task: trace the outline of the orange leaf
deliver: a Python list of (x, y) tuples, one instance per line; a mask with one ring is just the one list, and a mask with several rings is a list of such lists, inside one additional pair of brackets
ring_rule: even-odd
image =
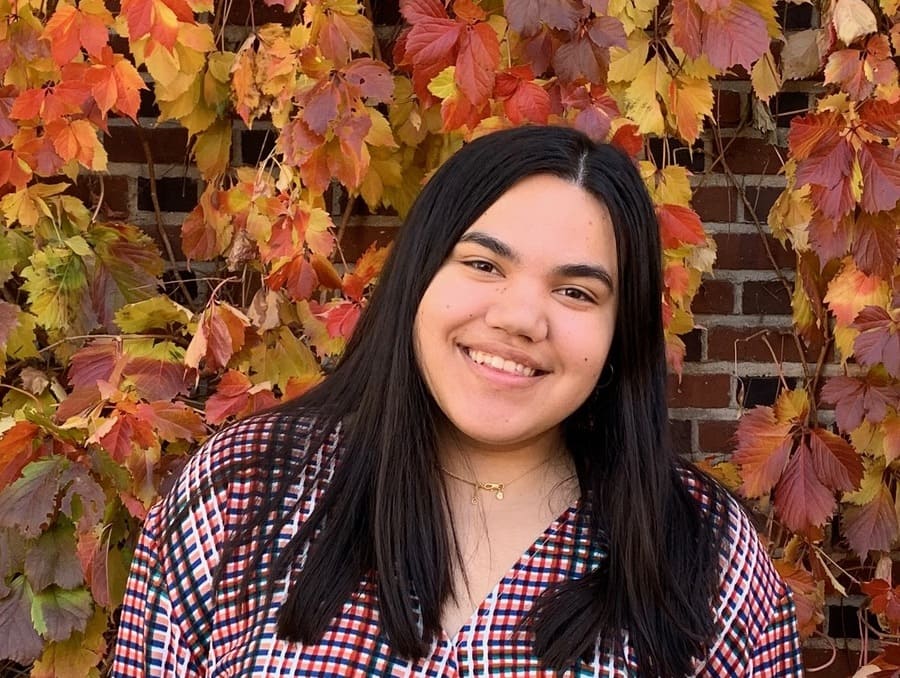
[(793, 445), (793, 439), (790, 435), (792, 422), (777, 422), (772, 409), (768, 407), (756, 407), (743, 415), (739, 422), (736, 435), (738, 446), (732, 460), (741, 466), (741, 474), (744, 481), (742, 492), (749, 497), (759, 497), (769, 492), (781, 477)]
[(31, 454), (34, 448), (34, 443), (41, 432), (40, 427), (27, 421), (19, 421), (0, 436), (0, 490), (16, 477), (24, 466), (31, 460)]
[(206, 401), (206, 419), (209, 424), (216, 425), (221, 423), (230, 416), (237, 414), (245, 408), (249, 401), (249, 392), (253, 383), (243, 374), (234, 370), (230, 370), (222, 376), (215, 393)]
[(694, 210), (682, 206), (669, 204), (657, 206), (656, 210), (660, 225), (660, 231), (662, 243), (665, 248), (677, 248), (685, 244), (699, 245), (706, 243), (706, 237), (700, 218)]
[(122, 0), (121, 13), (125, 16), (128, 27), (129, 39), (133, 42), (149, 34), (151, 38), (165, 47), (171, 52), (174, 48), (178, 33), (178, 21), (194, 23), (194, 15), (188, 4), (182, 0)]

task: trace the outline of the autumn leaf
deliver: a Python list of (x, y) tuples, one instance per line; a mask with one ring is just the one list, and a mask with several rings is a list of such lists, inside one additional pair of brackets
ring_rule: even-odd
[(52, 585), (68, 589), (76, 587), (83, 583), (83, 574), (76, 552), (75, 535), (70, 526), (56, 525), (42, 534), (26, 553), (25, 564), (25, 573), (31, 586), (34, 591), (41, 591)]
[(92, 671), (96, 671), (96, 667), (101, 662), (107, 646), (104, 637), (108, 622), (106, 614), (102, 609), (96, 607), (83, 632), (75, 632), (65, 641), (48, 643), (39, 660), (33, 665), (31, 673), (32, 678), (83, 678), (87, 676), (93, 676)]
[(16, 477), (24, 466), (32, 461), (36, 443), (41, 435), (41, 429), (36, 425), (27, 421), (18, 421), (0, 436), (0, 488), (4, 487)]
[(25, 467), (20, 478), (0, 492), (0, 527), (16, 528), (27, 537), (37, 537), (49, 523), (56, 509), (57, 494), (59, 489), (59, 479), (65, 462), (59, 457), (51, 457), (33, 462)]
[(584, 16), (584, 9), (582, 5), (572, 0), (504, 0), (504, 14), (509, 22), (510, 28), (523, 36), (531, 36), (540, 30), (542, 24), (554, 29), (569, 31), (574, 30), (579, 19)]
[(858, 39), (877, 30), (876, 17), (864, 0), (836, 0), (832, 15), (832, 21), (838, 37), (845, 45), (849, 45)]
[(863, 177), (863, 189), (861, 205), (868, 212), (877, 212), (881, 210), (892, 210), (900, 199), (900, 163), (898, 163), (898, 151), (878, 143), (866, 143), (859, 150), (859, 161)]
[(214, 425), (224, 422), (227, 418), (238, 414), (246, 408), (250, 398), (249, 391), (253, 385), (249, 378), (240, 372), (233, 370), (229, 370), (221, 378), (215, 392), (207, 401), (205, 415), (207, 423)]
[(151, 425), (162, 439), (171, 442), (182, 440), (197, 441), (206, 434), (206, 430), (200, 417), (195, 411), (183, 403), (163, 400), (139, 404), (136, 409), (137, 416)]
[(821, 581), (817, 581), (810, 572), (795, 564), (776, 558), (773, 562), (779, 574), (790, 587), (797, 612), (798, 627), (802, 638), (806, 638), (812, 635), (824, 619), (822, 611), (824, 604), (824, 587)]
[(0, 656), (24, 664), (29, 664), (40, 656), (43, 648), (43, 643), (32, 623), (31, 609), (33, 594), (24, 576), (13, 577), (10, 587), (10, 593), (0, 599)]
[(885, 417), (888, 407), (895, 408), (900, 404), (900, 389), (886, 380), (875, 375), (870, 375), (863, 378), (838, 376), (828, 379), (822, 389), (822, 399), (835, 405), (835, 414), (838, 425), (842, 431), (849, 432), (858, 427), (864, 419), (875, 424)]
[(785, 37), (785, 42), (780, 55), (784, 80), (802, 79), (810, 77), (820, 71), (822, 67), (823, 56), (819, 47), (819, 40), (823, 29), (810, 29), (788, 33)]
[(677, 130), (680, 137), (688, 143), (693, 143), (699, 136), (703, 120), (707, 117), (711, 117), (714, 99), (710, 80), (703, 78), (695, 78), (680, 74), (670, 82), (669, 93), (670, 111), (674, 117), (673, 127)]
[(75, 632), (84, 632), (93, 609), (90, 593), (86, 589), (65, 590), (54, 586), (33, 595), (31, 614), (35, 629), (47, 640), (60, 641), (67, 639)]
[(860, 331), (854, 343), (854, 353), (858, 361), (864, 365), (870, 367), (879, 363), (883, 363), (889, 374), (896, 377), (900, 375), (900, 324), (883, 308), (878, 306), (865, 306), (850, 327)]
[(852, 245), (851, 250), (857, 269), (867, 275), (889, 280), (898, 257), (898, 240), (896, 236), (896, 226), (900, 219), (900, 210), (894, 210), (890, 212), (860, 213), (849, 230), (852, 235)]
[(189, 5), (183, 0), (122, 0), (121, 11), (127, 22), (129, 40), (133, 43), (147, 35), (171, 52), (175, 46), (179, 22), (186, 22), (193, 23), (194, 15)]
[(54, 59), (58, 65), (63, 66), (73, 61), (83, 47), (92, 56), (98, 56), (107, 44), (109, 38), (108, 29), (113, 23), (113, 17), (99, 0), (82, 0), (79, 8), (64, 2), (59, 3), (45, 26), (44, 35), (48, 42)]
[(776, 513), (785, 525), (795, 532), (822, 525), (833, 513), (836, 503), (834, 493), (821, 481), (816, 472), (813, 456), (805, 441), (801, 441), (796, 451), (788, 462), (775, 489), (774, 501)]
[(245, 338), (245, 329), (250, 323), (249, 319), (241, 312), (229, 304), (222, 302), (214, 302), (208, 306), (202, 315), (197, 331), (188, 347), (185, 357), (185, 365), (195, 368), (199, 367), (201, 360), (205, 361), (207, 369), (214, 370), (225, 367), (233, 354), (242, 348)]
[(758, 497), (767, 493), (776, 485), (784, 470), (793, 445), (793, 439), (790, 434), (793, 425), (790, 421), (782, 422), (776, 421), (773, 410), (768, 407), (756, 407), (743, 415), (738, 423), (737, 438), (737, 449), (733, 456), (733, 461), (741, 466), (741, 474), (743, 478), (742, 492), (749, 497)]
[(889, 551), (898, 534), (898, 522), (893, 500), (890, 491), (883, 485), (876, 498), (861, 507), (852, 506), (847, 511), (843, 528), (843, 532), (852, 549), (859, 555), (861, 562), (866, 559), (870, 550)]
[(672, 79), (665, 65), (656, 55), (648, 61), (640, 70), (626, 90), (625, 95), (625, 114), (636, 123), (643, 134), (655, 134), (661, 136), (665, 134), (665, 124), (664, 115), (659, 102), (666, 100)]
[(90, 67), (84, 75), (85, 81), (91, 85), (91, 93), (99, 108), (104, 114), (112, 110), (125, 115), (136, 121), (140, 100), (140, 91), (148, 88), (130, 60), (114, 52), (106, 45), (93, 60)]
[(677, 248), (683, 245), (701, 245), (706, 243), (706, 235), (699, 217), (695, 211), (690, 208), (677, 205), (659, 205), (656, 209), (657, 215), (660, 225), (660, 234), (664, 248)]
[(863, 466), (859, 455), (853, 447), (842, 438), (824, 429), (813, 429), (810, 433), (808, 443), (817, 477), (830, 488), (845, 492), (850, 492), (857, 489), (863, 475)]

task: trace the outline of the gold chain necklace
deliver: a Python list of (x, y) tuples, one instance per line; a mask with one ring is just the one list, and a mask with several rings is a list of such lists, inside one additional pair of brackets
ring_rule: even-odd
[(456, 479), (473, 487), (473, 495), (471, 501), (472, 504), (478, 504), (478, 491), (481, 490), (494, 493), (495, 500), (503, 500), (506, 487), (528, 475), (543, 466), (550, 461), (551, 457), (548, 457), (538, 464), (530, 468), (518, 476), (504, 483), (500, 482), (482, 482), (476, 479), (472, 480), (467, 479), (452, 472), (442, 465), (438, 465), (441, 471), (452, 478)]

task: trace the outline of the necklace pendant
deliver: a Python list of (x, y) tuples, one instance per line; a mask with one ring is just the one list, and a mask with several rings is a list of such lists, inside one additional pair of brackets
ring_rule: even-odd
[(483, 483), (481, 488), (486, 491), (494, 493), (497, 500), (502, 500), (504, 497), (504, 483), (488, 483)]

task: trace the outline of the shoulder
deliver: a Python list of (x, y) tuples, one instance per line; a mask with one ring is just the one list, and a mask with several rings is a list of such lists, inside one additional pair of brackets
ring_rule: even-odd
[(698, 503), (703, 515), (721, 526), (721, 537), (718, 547), (719, 583), (717, 594), (712, 603), (718, 633), (711, 644), (705, 675), (726, 675), (730, 666), (749, 666), (759, 644), (770, 630), (776, 619), (787, 625), (793, 624), (793, 608), (789, 589), (775, 568), (752, 520), (736, 498), (710, 478), (688, 467), (681, 471), (686, 487)]

